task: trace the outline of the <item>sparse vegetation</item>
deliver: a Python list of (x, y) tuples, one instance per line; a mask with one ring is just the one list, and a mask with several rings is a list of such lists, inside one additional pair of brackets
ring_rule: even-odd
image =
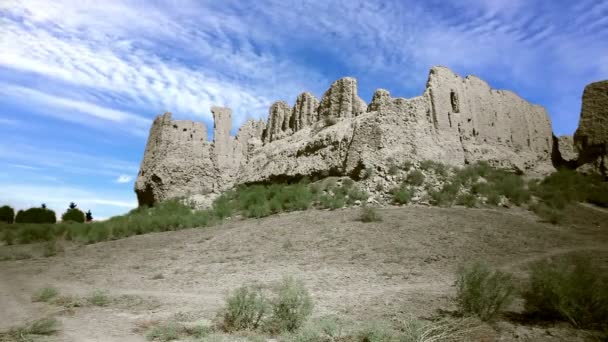
[(480, 263), (476, 263), (468, 267), (464, 267), (459, 270), (456, 283), (457, 289), (456, 301), (461, 312), (468, 315), (474, 315), (485, 321), (494, 319), (498, 312), (511, 302), (513, 298), (515, 289), (511, 275), (497, 270), (492, 271), (489, 267)]
[(291, 277), (286, 277), (273, 287), (272, 297), (267, 298), (258, 286), (244, 286), (237, 289), (226, 298), (226, 305), (221, 314), (221, 329), (228, 332), (243, 330), (250, 330), (263, 329), (272, 333), (293, 332), (302, 327), (312, 312), (313, 302), (302, 282)]
[(312, 313), (313, 305), (313, 300), (304, 286), (303, 282), (292, 277), (286, 277), (274, 288), (275, 296), (271, 300), (271, 315), (267, 326), (270, 331), (279, 332), (287, 331), (292, 332), (298, 329), (302, 326)]
[(393, 201), (398, 204), (406, 204), (410, 202), (412, 198), (412, 190), (408, 187), (402, 184), (401, 186), (395, 189), (393, 189), (392, 193), (393, 197)]
[(430, 160), (424, 160), (422, 161), (421, 161), (419, 166), (421, 170), (427, 171), (431, 171), (435, 173), (437, 175), (445, 179), (448, 175), (448, 167), (444, 164), (436, 161)]
[(237, 289), (226, 298), (226, 306), (224, 310), (222, 322), (222, 329), (229, 332), (233, 331), (259, 328), (268, 311), (268, 301), (263, 294), (259, 287), (248, 286), (244, 286)]
[(32, 296), (32, 301), (35, 302), (49, 302), (53, 299), (58, 296), (59, 292), (56, 288), (52, 287), (47, 287), (37, 290)]
[(608, 328), (607, 316), (608, 318), (608, 277), (605, 271), (589, 258), (579, 257), (565, 257), (567, 258), (543, 260), (532, 265), (528, 287), (523, 293), (526, 311), (530, 314), (543, 319), (568, 321), (577, 327), (586, 328)]
[(107, 293), (105, 291), (99, 290), (95, 290), (87, 297), (87, 301), (92, 305), (97, 306), (106, 306), (110, 304), (111, 300)]
[(413, 186), (420, 186), (424, 183), (425, 177), (423, 173), (421, 171), (417, 170), (412, 170), (408, 175), (406, 179), (407, 183)]
[(364, 206), (361, 208), (361, 212), (359, 218), (360, 221), (368, 223), (369, 222), (381, 222), (382, 218), (378, 212), (374, 207)]
[(212, 331), (209, 327), (202, 325), (187, 326), (178, 322), (170, 321), (168, 322), (154, 322), (151, 327), (148, 328), (146, 334), (146, 340), (165, 342), (181, 339), (185, 337), (191, 337), (199, 339), (207, 337)]
[(7, 341), (26, 342), (33, 341), (34, 336), (47, 336), (55, 334), (59, 331), (59, 323), (57, 319), (53, 318), (43, 318), (31, 322), (22, 326), (12, 328), (5, 332), (0, 332), (0, 341)]

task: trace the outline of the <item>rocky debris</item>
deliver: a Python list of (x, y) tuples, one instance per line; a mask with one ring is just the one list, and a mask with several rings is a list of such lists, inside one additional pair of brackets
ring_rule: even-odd
[[(236, 138), (230, 137), (231, 111), (226, 108), (212, 108), (215, 125), (213, 144), (204, 140), (204, 125), (190, 123), (190, 132), (196, 127), (196, 134), (181, 130), (173, 131), (173, 126), (183, 127), (185, 122), (171, 120), (170, 115), (160, 116), (154, 121), (135, 189), (141, 204), (149, 204), (169, 198), (194, 194), (215, 194), (241, 184), (297, 180), (304, 177), (348, 176), (355, 180), (386, 179), (387, 185), (393, 184), (390, 168), (394, 161), (411, 161), (434, 160), (453, 166), (460, 166), (482, 160), (493, 165), (531, 174), (545, 174), (552, 171), (551, 154), (553, 148), (552, 129), (547, 113), (542, 107), (530, 104), (511, 92), (491, 89), (487, 83), (473, 76), (462, 78), (446, 68), (436, 67), (430, 71), (426, 89), (422, 95), (411, 99), (392, 98), (387, 90), (378, 89), (368, 107), (358, 96), (356, 79), (344, 78), (333, 83), (319, 102), (312, 94), (304, 93), (298, 96), (294, 109), (281, 100), (270, 107), (267, 123), (249, 120), (240, 128)], [(325, 118), (338, 119), (329, 126), (325, 124)]]
[(295, 105), (293, 109), (292, 120), (290, 124), (290, 127), (294, 133), (295, 132), (310, 126), (319, 121), (318, 113), (319, 101), (315, 96), (308, 92), (304, 92), (297, 97)]
[(608, 173), (608, 80), (592, 83), (586, 86), (583, 94), (581, 114), (578, 128), (574, 135), (574, 142), (579, 153), (578, 165), (588, 164), (592, 164), (596, 170), (606, 176)]
[(357, 81), (353, 78), (349, 77), (345, 77), (334, 82), (328, 90), (324, 94), (319, 105), (318, 113), (320, 118), (352, 118), (358, 116), (366, 111), (366, 103), (357, 95)]

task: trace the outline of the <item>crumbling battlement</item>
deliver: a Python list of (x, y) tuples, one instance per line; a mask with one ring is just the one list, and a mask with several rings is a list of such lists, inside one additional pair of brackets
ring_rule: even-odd
[(379, 88), (368, 106), (357, 94), (357, 80), (347, 77), (334, 82), (320, 100), (308, 92), (298, 95), (293, 107), (282, 101), (275, 102), (270, 108), (267, 122), (250, 120), (243, 124), (235, 137), (230, 136), (232, 110), (213, 106), (214, 142), (206, 142), (206, 127), (201, 123), (171, 120), (170, 112), (160, 116), (153, 123), (135, 188), (140, 204), (150, 204), (170, 198), (198, 194), (219, 193), (240, 184), (295, 179), (305, 176), (325, 174), (346, 175), (358, 180), (362, 170), (370, 167), (385, 175), (391, 160), (419, 160), (430, 159), (456, 166), (483, 160), (497, 166), (528, 173), (545, 174), (553, 170), (551, 159), (553, 144), (551, 124), (545, 109), (527, 102), (512, 92), (492, 89), (485, 81), (472, 76), (462, 78), (445, 67), (434, 67), (430, 72), (425, 91), (421, 96), (409, 99), (391, 97), (388, 91)]

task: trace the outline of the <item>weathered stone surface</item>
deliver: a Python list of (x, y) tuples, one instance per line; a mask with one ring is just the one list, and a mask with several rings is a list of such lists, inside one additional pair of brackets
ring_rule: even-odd
[(170, 198), (183, 196), (192, 193), (209, 193), (218, 187), (218, 181), (214, 165), (211, 159), (212, 151), (212, 144), (207, 141), (207, 132), (204, 124), (188, 121), (171, 121), (171, 113), (166, 113), (157, 117), (152, 125), (141, 167), (135, 185), (137, 195), (140, 205), (150, 205)]
[(288, 134), (289, 126), (289, 122), (291, 118), (292, 112), (291, 108), (286, 102), (282, 101), (278, 101), (271, 105), (269, 110), (268, 123), (266, 127), (266, 131), (264, 133), (264, 143), (268, 143), (281, 138)]
[(552, 157), (559, 166), (566, 166), (573, 165), (575, 168), (579, 156), (576, 148), (574, 144), (573, 137), (568, 135), (565, 135), (555, 138), (554, 142), (556, 151), (560, 155)]
[[(346, 175), (356, 179), (370, 170), (374, 175), (369, 181), (376, 179), (381, 183), (390, 176), (387, 172), (393, 161), (420, 161), (430, 158), (456, 167), (482, 160), (497, 166), (532, 174), (545, 174), (553, 170), (551, 159), (553, 144), (551, 124), (546, 112), (542, 107), (530, 104), (511, 92), (491, 89), (484, 81), (472, 76), (461, 78), (446, 68), (436, 67), (431, 70), (426, 89), (422, 95), (411, 99), (392, 98), (389, 92), (381, 89), (376, 92), (368, 108), (358, 96), (356, 81), (350, 77), (335, 81), (317, 106), (313, 95), (305, 93), (299, 96), (293, 109), (284, 102), (276, 102), (270, 107), (268, 123), (249, 121), (243, 125), (235, 138), (230, 137), (230, 110), (213, 108), (216, 123), (214, 142), (192, 142), (181, 147), (180, 138), (176, 140), (168, 133), (158, 134), (172, 125), (170, 118), (159, 117), (154, 123), (136, 186), (140, 203), (146, 202), (146, 194), (152, 192), (154, 201), (185, 194), (185, 190), (216, 193), (239, 184), (297, 179), (304, 176)], [(326, 126), (322, 121), (324, 117), (341, 118), (334, 125)], [(158, 174), (162, 170), (162, 183), (158, 184), (151, 178), (151, 174)], [(175, 155), (180, 156), (184, 164), (177, 163)]]
[(319, 100), (315, 96), (308, 92), (304, 92), (297, 97), (295, 105), (293, 109), (292, 120), (290, 124), (290, 127), (294, 133), (295, 132), (310, 126), (319, 121), (318, 113), (317, 110), (319, 106)]
[(349, 77), (345, 77), (334, 82), (331, 86), (325, 93), (322, 98), (318, 110), (320, 118), (328, 117), (345, 118), (350, 118), (358, 116), (366, 111), (366, 104), (357, 94), (357, 81), (353, 78)]
[(594, 164), (599, 172), (606, 175), (608, 170), (608, 80), (589, 84), (585, 88), (582, 99), (582, 104), (581, 115), (578, 128), (575, 133), (574, 137), (574, 141), (579, 153), (579, 164)]

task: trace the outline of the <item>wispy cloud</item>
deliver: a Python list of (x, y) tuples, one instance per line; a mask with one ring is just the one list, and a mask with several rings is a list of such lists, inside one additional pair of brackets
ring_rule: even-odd
[(121, 175), (116, 179), (117, 184), (118, 183), (128, 183), (132, 181), (133, 180), (133, 176), (129, 175), (123, 175), (125, 174)]
[(31, 165), (15, 164), (9, 163), (8, 166), (21, 169), (32, 170), (40, 170), (40, 168), (39, 167), (29, 166)]
[(139, 135), (145, 135), (150, 124), (151, 120), (132, 113), (105, 107), (89, 102), (62, 97), (29, 88), (0, 83), (0, 94), (20, 103), (24, 106), (35, 108), (44, 108), (42, 114), (67, 121), (80, 123), (90, 126), (96, 126), (97, 121), (90, 120), (92, 118), (110, 121), (117, 124), (115, 127), (125, 129)]
[(69, 174), (96, 175), (118, 177), (126, 172), (135, 173), (138, 171), (138, 165), (133, 162), (121, 160), (114, 158), (76, 152), (70, 152), (33, 144), (25, 144), (12, 141), (8, 141), (4, 144), (0, 145), (0, 160), (13, 165), (20, 165), (25, 166), (31, 170), (37, 169), (54, 170)]

